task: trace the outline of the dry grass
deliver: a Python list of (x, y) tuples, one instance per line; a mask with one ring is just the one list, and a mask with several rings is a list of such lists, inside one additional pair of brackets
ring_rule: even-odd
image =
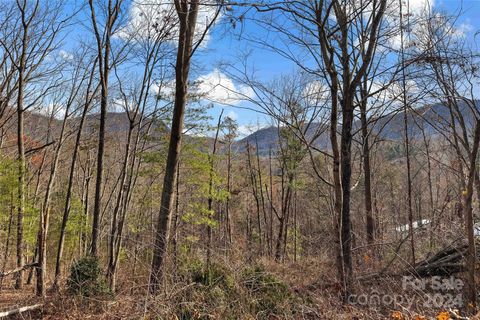
[[(335, 269), (332, 263), (325, 260), (303, 258), (298, 262), (288, 261), (282, 264), (263, 258), (250, 263), (261, 267), (267, 279), (274, 279), (287, 288), (288, 294), (284, 298), (283, 293), (278, 297), (285, 299), (263, 311), (256, 303), (265, 297), (253, 291), (245, 284), (245, 270), (251, 270), (240, 256), (233, 259), (218, 257), (220, 272), (224, 273), (223, 282), (204, 283), (192, 281), (192, 277), (198, 270), (191, 267), (194, 263), (190, 261), (178, 267), (175, 273), (170, 269), (165, 288), (157, 297), (149, 297), (146, 291), (147, 270), (142, 269), (133, 277), (127, 269), (118, 276), (118, 289), (116, 295), (91, 298), (73, 296), (64, 291), (56, 294), (50, 293), (44, 301), (44, 306), (40, 312), (22, 315), (16, 319), (143, 319), (216, 319), (220, 320), (237, 319), (313, 319), (352, 320), (356, 319), (375, 320), (392, 319), (393, 311), (400, 311), (403, 316), (402, 320), (413, 319), (418, 315), (422, 315), (429, 319), (434, 319), (441, 310), (433, 308), (423, 308), (416, 306), (412, 310), (400, 306), (363, 306), (345, 305), (340, 302), (338, 285), (335, 276)], [(28, 286), (21, 293), (8, 288), (0, 293), (0, 306), (3, 310), (38, 303), (38, 299), (33, 294), (33, 286)], [(397, 279), (387, 278), (361, 285), (357, 284), (356, 293), (370, 292), (376, 290), (385, 294), (402, 293)], [(261, 294), (271, 295), (277, 297), (278, 293), (274, 291)], [(470, 318), (480, 320), (480, 316)]]

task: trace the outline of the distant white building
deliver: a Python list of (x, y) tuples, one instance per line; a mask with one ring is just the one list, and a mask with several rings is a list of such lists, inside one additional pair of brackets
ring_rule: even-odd
[[(418, 220), (413, 222), (412, 225), (413, 229), (423, 228), (425, 226), (431, 223), (431, 221), (427, 219), (421, 219), (423, 220)], [(406, 232), (410, 230), (410, 226), (409, 224), (405, 224), (405, 225), (398, 226), (394, 229), (398, 232)], [(479, 225), (479, 236), (480, 234), (480, 223)]]
[(474, 224), (474, 234), (476, 237), (480, 237), (480, 222), (478, 222)]

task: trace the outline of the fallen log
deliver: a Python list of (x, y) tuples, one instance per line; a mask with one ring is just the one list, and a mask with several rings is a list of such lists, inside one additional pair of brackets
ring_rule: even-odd
[[(440, 276), (447, 276), (466, 271), (465, 259), (468, 255), (468, 244), (460, 244), (455, 246), (451, 245), (441, 250), (434, 255), (416, 264), (414, 267), (407, 271), (407, 273), (415, 275), (419, 277)], [(477, 258), (480, 257), (480, 250), (476, 251)]]
[(11, 310), (2, 312), (0, 312), (0, 318), (5, 318), (13, 315), (20, 314), (24, 312), (33, 311), (38, 309), (42, 307), (44, 305), (42, 304), (37, 304), (35, 305), (27, 306)]
[(27, 264), (21, 267), (19, 267), (15, 269), (1, 273), (0, 274), (0, 278), (2, 278), (9, 275), (14, 274), (19, 272), (30, 268), (36, 267), (39, 265), (36, 261), (35, 263)]
[[(458, 240), (432, 255), (419, 262), (414, 266), (408, 268), (402, 272), (399, 273), (387, 272), (389, 265), (378, 272), (362, 275), (356, 278), (357, 281), (364, 282), (372, 281), (386, 277), (399, 277), (407, 275), (412, 275), (416, 277), (422, 278), (434, 276), (450, 276), (454, 274), (466, 271), (465, 259), (468, 254), (468, 245)], [(477, 249), (476, 255), (480, 260), (480, 249)], [(480, 248), (480, 244), (477, 244), (477, 248)]]

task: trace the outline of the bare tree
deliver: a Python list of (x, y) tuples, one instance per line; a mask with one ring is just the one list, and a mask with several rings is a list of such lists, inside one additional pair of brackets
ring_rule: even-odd
[(93, 99), (99, 91), (99, 84), (94, 88), (94, 80), (95, 70), (97, 66), (97, 59), (93, 59), (92, 67), (89, 68), (87, 65), (83, 65), (84, 61), (80, 58), (79, 67), (84, 68), (83, 73), (84, 71), (83, 77), (88, 76), (88, 80), (85, 89), (85, 99), (79, 108), (82, 110), (73, 148), (68, 181), (65, 200), (65, 205), (60, 230), (60, 234), (57, 251), (55, 269), (55, 276), (53, 286), (54, 291), (58, 289), (58, 285), (61, 275), (61, 262), (63, 254), (66, 230), (71, 208), (73, 184), (75, 176), (75, 174), (81, 141), (82, 133), (84, 126), (86, 117), (91, 106)]
[[(46, 79), (55, 73), (56, 67), (47, 66), (46, 57), (58, 47), (58, 41), (59, 34), (68, 19), (60, 20), (60, 6), (47, 3), (41, 7), (39, 1), (31, 2), (25, 0), (16, 2), (10, 12), (17, 23), (13, 24), (11, 31), (18, 35), (18, 42), (6, 43), (10, 38), (0, 40), (1, 44), (11, 63), (15, 66), (16, 93), (17, 132), (18, 170), (18, 181), (17, 242), (17, 267), (21, 268), (24, 264), (23, 224), (25, 200), (26, 165), (24, 127), (24, 111), (44, 100), (47, 92), (56, 86), (53, 82), (36, 86), (37, 94), (34, 98), (30, 96), (26, 103), (25, 94), (26, 88), (35, 89), (28, 84), (34, 79), (38, 82), (40, 78)], [(23, 280), (22, 269), (17, 274), (16, 288), (21, 288)]]
[(100, 78), (101, 89), (100, 110), (100, 120), (98, 144), (95, 193), (93, 214), (91, 255), (96, 256), (98, 255), (101, 209), (102, 191), (104, 164), (105, 142), (105, 127), (108, 104), (109, 76), (111, 68), (111, 45), (112, 35), (115, 29), (117, 20), (121, 11), (123, 0), (109, 0), (107, 5), (104, 30), (99, 30), (100, 26), (98, 22), (99, 16), (97, 15), (95, 5), (93, 0), (89, 0), (91, 19), (97, 46), (98, 66), (98, 70)]
[(220, 5), (212, 20), (207, 25), (204, 32), (200, 34), (199, 40), (195, 41), (197, 22), (197, 18), (200, 5), (200, 1), (196, 0), (189, 2), (182, 0), (175, 0), (174, 3), (178, 18), (178, 35), (177, 52), (175, 68), (175, 90), (173, 114), (169, 145), (161, 200), (161, 204), (156, 231), (155, 244), (150, 279), (150, 292), (155, 293), (158, 291), (163, 274), (164, 261), (166, 256), (169, 232), (169, 228), (172, 212), (174, 205), (174, 194), (176, 182), (176, 176), (182, 138), (185, 108), (187, 102), (188, 82), (191, 60), (194, 53), (202, 41), (207, 31), (213, 24), (220, 11)]
[(474, 230), (474, 217), (472, 203), (478, 164), (478, 151), (480, 136), (480, 115), (478, 107), (478, 102), (474, 88), (479, 84), (479, 57), (464, 43), (462, 38), (451, 32), (453, 25), (452, 20), (446, 17), (440, 18), (432, 15), (426, 24), (426, 35), (423, 39), (422, 45), (428, 49), (426, 55), (417, 59), (420, 66), (427, 66), (429, 79), (433, 79), (434, 89), (430, 91), (433, 98), (441, 102), (447, 109), (447, 116), (439, 116), (438, 123), (428, 123), (438, 130), (454, 149), (458, 162), (462, 198), (462, 208), (466, 229), (466, 237), (468, 241), (468, 255), (465, 259), (468, 273), (468, 301), (474, 307), (476, 306), (477, 292), (475, 281), (476, 250)]

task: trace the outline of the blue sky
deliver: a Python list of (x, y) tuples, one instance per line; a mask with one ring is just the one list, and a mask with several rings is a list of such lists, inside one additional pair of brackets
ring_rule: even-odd
[[(245, 41), (239, 39), (234, 35), (229, 34), (225, 32), (225, 26), (219, 25), (216, 30), (212, 33), (212, 37), (208, 45), (208, 50), (195, 60), (201, 60), (205, 67), (212, 69), (216, 68), (220, 61), (228, 60), (233, 61), (238, 58), (239, 54), (247, 48), (250, 52), (249, 60), (254, 62), (257, 75), (263, 80), (272, 79), (281, 75), (295, 70), (295, 66), (289, 61), (277, 54), (250, 44)], [(433, 4), (433, 9), (453, 15), (461, 14), (456, 22), (456, 26), (464, 32), (469, 42), (480, 45), (480, 33), (474, 40), (474, 34), (480, 30), (480, 0), (435, 0)], [(263, 125), (269, 124), (269, 119), (262, 115), (248, 110), (244, 110), (238, 107), (246, 106), (246, 103), (239, 103), (237, 107), (217, 105), (211, 112), (212, 117), (218, 117), (220, 110), (224, 108), (226, 114), (230, 114), (235, 116), (240, 125), (245, 126), (251, 124), (254, 128), (256, 123)], [(261, 32), (247, 22), (244, 27), (243, 33), (256, 33)], [(410, 0), (411, 6), (416, 4), (412, 2), (421, 2), (427, 0)]]
[[(235, 63), (244, 53), (249, 52), (249, 67), (254, 68), (256, 72), (256, 76), (263, 81), (268, 81), (282, 75), (294, 72), (296, 68), (293, 63), (273, 52), (242, 39), (239, 34), (249, 37), (262, 37), (265, 31), (260, 29), (248, 20), (243, 25), (238, 23), (234, 30), (226, 18), (222, 18), (210, 34), (206, 47), (199, 51), (194, 58), (195, 67), (190, 78), (195, 79), (209, 79), (213, 76), (220, 79), (221, 84), (236, 90), (246, 92), (247, 89), (238, 84), (233, 82), (227, 77), (220, 66), (224, 63)], [(433, 9), (453, 15), (461, 14), (455, 25), (465, 33), (465, 37), (474, 45), (475, 41), (480, 45), (480, 33), (474, 40), (474, 34), (480, 30), (480, 0), (433, 0)], [(214, 104), (214, 108), (210, 110), (210, 114), (213, 119), (217, 118), (221, 109), (225, 109), (225, 114), (235, 118), (241, 127), (243, 134), (247, 132), (247, 127), (257, 128), (257, 125), (264, 126), (271, 121), (263, 115), (241, 107), (250, 107), (247, 103), (236, 100), (229, 105)], [(89, 27), (90, 23), (89, 18), (83, 12), (78, 19), (83, 21), (84, 25)], [(81, 38), (92, 35), (85, 33), (85, 29), (81, 31), (72, 30), (73, 34)], [(409, 0), (412, 8), (430, 0)], [(70, 40), (66, 42), (66, 50), (73, 50), (76, 42)], [(220, 87), (212, 91), (213, 95), (218, 97), (224, 93)], [(209, 90), (206, 84), (204, 89)], [(129, 5), (135, 2), (130, 2)]]

